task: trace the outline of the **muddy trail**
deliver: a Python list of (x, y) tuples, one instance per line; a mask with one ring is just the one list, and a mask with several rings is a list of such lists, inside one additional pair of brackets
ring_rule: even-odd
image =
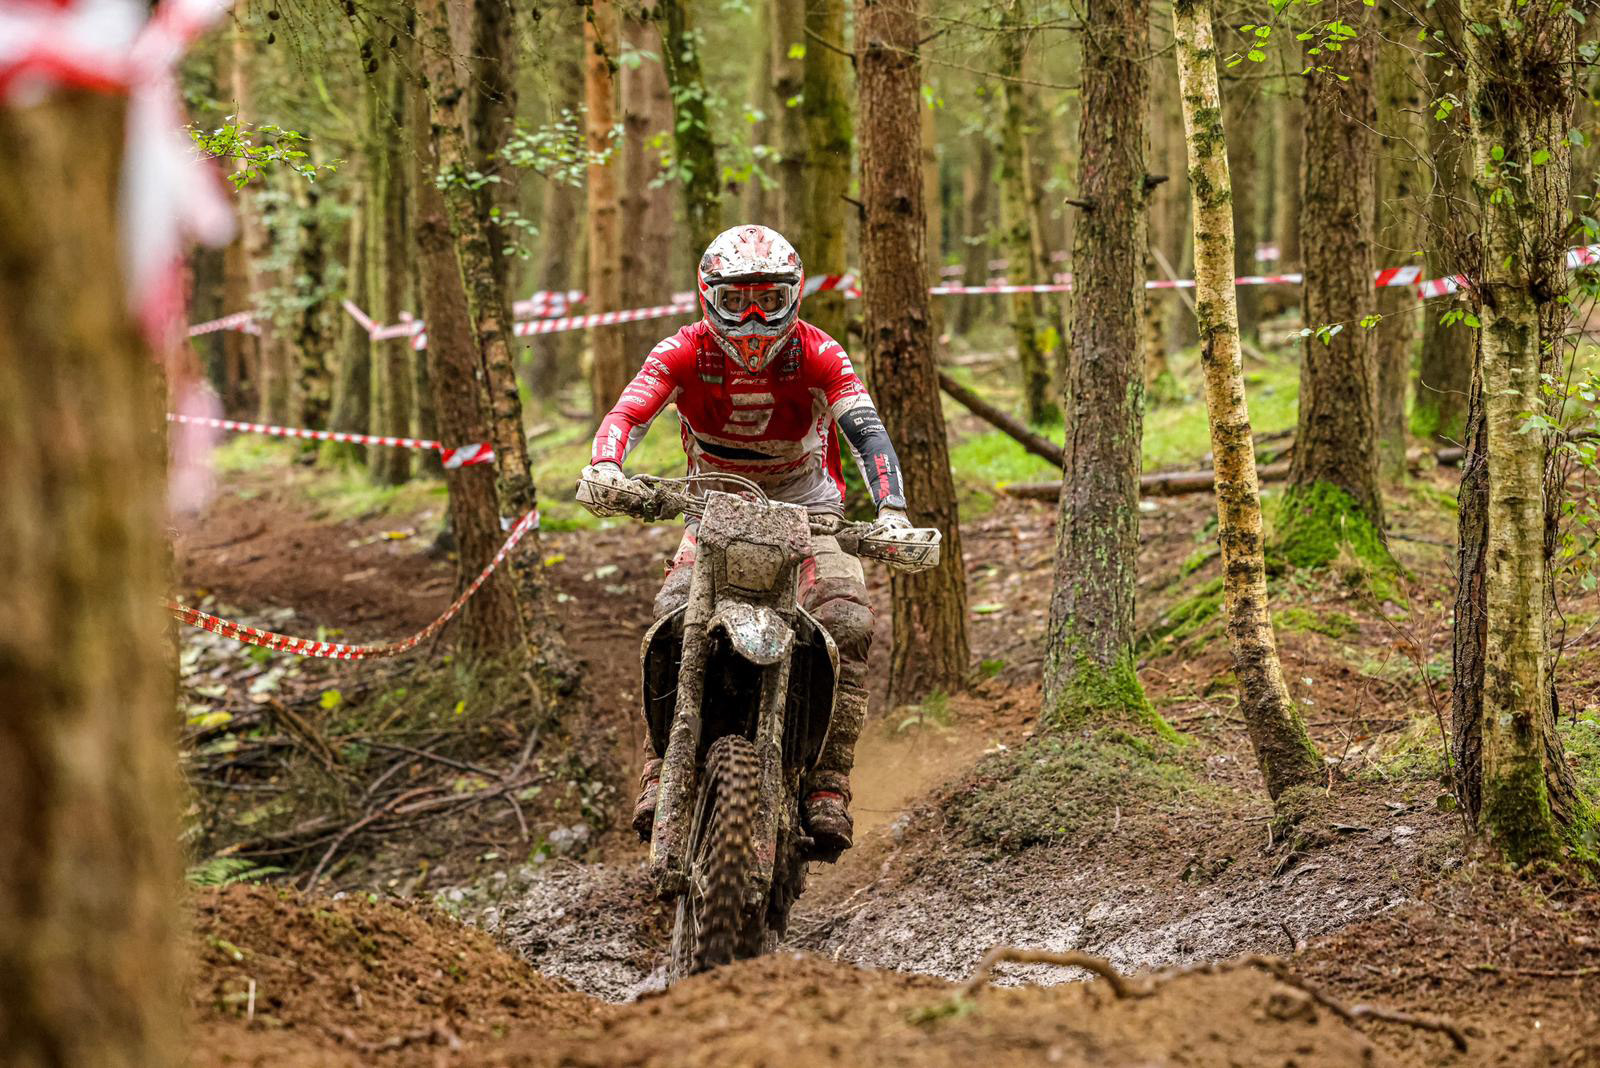
[[(1373, 603), (1340, 576), (1289, 591), (1278, 623), (1286, 672), (1329, 764), (1328, 788), (1274, 819), (1238, 719), (1216, 597), (1217, 565), (1205, 499), (1164, 500), (1142, 516), (1140, 675), (1178, 741), (1105, 730), (1036, 734), (1037, 685), (1053, 544), (1052, 509), (1009, 501), (967, 521), (972, 640), (980, 676), (968, 694), (870, 714), (855, 773), (858, 846), (837, 865), (814, 867), (783, 953), (661, 989), (668, 916), (649, 891), (639, 845), (621, 831), (643, 735), (636, 711), (637, 643), (676, 532), (664, 526), (545, 532), (541, 551), (584, 674), (584, 720), (532, 748), (533, 786), (390, 833), (352, 835), (310, 895), (297, 894), (324, 847), (260, 854), (278, 888), (206, 890), (197, 898), (195, 1015), (207, 1039), (202, 1063), (796, 1064), (800, 1063), (1329, 1064), (1597, 1064), (1600, 898), (1587, 886), (1512, 884), (1469, 857), (1434, 759), (1438, 661), (1448, 662), (1446, 519), (1420, 507), (1405, 516), (1409, 610)], [(180, 592), (280, 630), (385, 640), (419, 628), (451, 599), (454, 566), (433, 544), (438, 505), (342, 516), (316, 504), (317, 471), (285, 463), (247, 474), (179, 544)], [(276, 670), (269, 699), (302, 709), (313, 730), (334, 739), (341, 711), (412, 682), (407, 665), (233, 664), (208, 635), (184, 637), (196, 668), (186, 700), (237, 709)], [(1145, 997), (1120, 998), (1076, 968), (1005, 963), (985, 992), (959, 998), (952, 987), (995, 945), (1093, 953), (1126, 974), (1199, 967), (1253, 953), (1287, 957), (1301, 987), (1247, 965), (1174, 978)], [(429, 750), (474, 772), (420, 760), (400, 771), (477, 798), (522, 748), (508, 712)], [(303, 780), (227, 772), (245, 791), (196, 786), (210, 848), (247, 836), (263, 790)], [(1336, 1011), (1363, 1001), (1458, 1021), (1472, 1049), (1462, 1054), (1447, 1036)], [(888, 649), (887, 581), (868, 570), (879, 618), (875, 657)]]

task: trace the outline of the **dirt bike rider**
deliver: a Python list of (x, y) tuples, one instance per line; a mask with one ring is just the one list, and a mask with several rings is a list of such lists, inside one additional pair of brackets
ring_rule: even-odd
[[(787, 240), (766, 226), (740, 225), (715, 237), (699, 262), (698, 285), (703, 318), (657, 344), (598, 430), (577, 500), (597, 515), (614, 514), (641, 492), (619, 466), (668, 403), (677, 403), (682, 441), (692, 472), (736, 474), (757, 482), (771, 499), (798, 505), (819, 516), (842, 516), (844, 489), (837, 425), (860, 467), (878, 512), (874, 529), (909, 528), (899, 462), (878, 413), (841, 344), (798, 316), (806, 277), (799, 256)], [(839, 651), (839, 682), (834, 716), (823, 753), (802, 790), (805, 823), (821, 854), (852, 846), (849, 775), (868, 703), (866, 673), (873, 618), (860, 561), (842, 551), (832, 535), (813, 535), (813, 556), (801, 573), (800, 604), (828, 630)], [(689, 522), (654, 605), (657, 619), (685, 605), (696, 552), (697, 525)], [(632, 826), (647, 840), (652, 831), (662, 760), (653, 752), (644, 765)]]

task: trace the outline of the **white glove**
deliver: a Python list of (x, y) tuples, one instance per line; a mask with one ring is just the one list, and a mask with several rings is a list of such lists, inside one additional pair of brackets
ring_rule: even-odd
[(641, 495), (637, 484), (626, 476), (617, 464), (610, 462), (584, 467), (578, 482), (575, 497), (577, 501), (593, 514), (599, 516), (615, 515), (626, 511), (628, 503)]

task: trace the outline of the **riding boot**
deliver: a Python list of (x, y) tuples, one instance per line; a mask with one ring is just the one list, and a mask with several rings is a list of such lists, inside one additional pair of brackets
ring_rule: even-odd
[(660, 779), (663, 760), (653, 756), (646, 760), (640, 775), (640, 793), (636, 801), (632, 818), (632, 825), (642, 841), (648, 842), (652, 836), (660, 785)]
[(855, 747), (863, 726), (868, 704), (868, 691), (857, 686), (842, 684), (838, 687), (833, 717), (824, 747), (816, 767), (808, 778), (803, 791), (805, 822), (814, 843), (811, 853), (817, 859), (833, 861), (853, 844), (853, 822), (849, 812), (851, 797), (849, 775), (853, 766)]

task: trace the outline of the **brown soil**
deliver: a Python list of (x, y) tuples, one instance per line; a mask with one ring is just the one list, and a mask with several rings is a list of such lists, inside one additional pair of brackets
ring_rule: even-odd
[[(1600, 1064), (1600, 894), (1590, 887), (1514, 881), (1470, 859), (1457, 817), (1438, 805), (1443, 788), (1428, 761), (1395, 770), (1391, 746), (1433, 715), (1425, 681), (1448, 658), (1448, 517), (1395, 508), (1408, 533), (1425, 540), (1399, 542), (1412, 610), (1402, 619), (1376, 606), (1341, 578), (1279, 580), (1275, 607), (1307, 609), (1317, 627), (1280, 627), (1286, 677), (1331, 758), (1328, 791), (1294, 828), (1275, 825), (1234, 706), (1227, 649), (1216, 620), (1175, 641), (1154, 644), (1139, 666), (1151, 699), (1192, 740), (1176, 759), (1197, 788), (1173, 795), (1129, 789), (1111, 794), (1109, 811), (1049, 844), (1014, 852), (975, 840), (951, 813), (961, 794), (994, 785), (983, 754), (1018, 750), (1032, 739), (1048, 599), (1052, 509), (1007, 501), (966, 525), (974, 653), (989, 676), (942, 709), (873, 707), (856, 776), (860, 842), (838, 865), (814, 869), (789, 944), (817, 955), (787, 953), (658, 990), (667, 925), (639, 865), (641, 850), (619, 831), (571, 858), (518, 863), (530, 845), (573, 818), (569, 809), (529, 807), (525, 836), (508, 810), (373, 845), (365, 862), (340, 871), (334, 886), (420, 893), (448, 886), (445, 898), (521, 957), (499, 953), (482, 937), (426, 910), (235, 891), (200, 896), (196, 1006), (205, 1048), (218, 1058), (203, 1063), (311, 1064)], [(428, 620), (449, 599), (454, 570), (425, 552), (425, 540), (363, 542), (396, 520), (374, 518), (332, 525), (305, 506), (295, 484), (221, 502), (182, 558), (185, 584), (254, 610), (280, 605), (295, 611), (283, 628), (347, 627), (349, 637), (393, 637)], [(589, 740), (612, 755), (613, 817), (630, 799), (641, 732), (636, 711), (637, 642), (675, 532), (671, 527), (547, 534), (543, 543), (571, 641), (586, 665)], [(1243, 953), (1295, 954), (1293, 968), (1348, 1002), (1451, 1015), (1467, 1028), (1473, 1047), (1465, 1056), (1436, 1034), (1365, 1022), (1358, 1030), (1256, 970), (1231, 970), (1172, 981), (1150, 1000), (1115, 1002), (1101, 983), (986, 991), (972, 1003), (953, 1003), (942, 980), (963, 977), (991, 945), (1086, 950), (1132, 972), (1223, 960)], [(1147, 627), (1217, 576), (1216, 559), (1179, 568), (1199, 548), (1211, 507), (1203, 498), (1163, 501), (1142, 517), (1141, 624)], [(336, 685), (355, 693), (371, 665), (307, 667), (309, 688)], [(258, 982), (258, 1011), (290, 1026), (242, 1025), (232, 994), (253, 974)], [(1005, 966), (998, 984), (1082, 977), (1066, 968)], [(356, 1010), (345, 975), (387, 975), (381, 1009), (363, 983), (365, 1010)], [(327, 938), (322, 911), (367, 923), (366, 933), (346, 942)], [(1600, 657), (1570, 663), (1567, 701), (1600, 673)], [(301, 965), (325, 975), (260, 1008), (269, 977), (273, 988), (291, 988)], [(888, 645), (886, 583), (873, 576), (873, 596), (880, 607), (877, 657)], [(441, 961), (465, 951), (483, 976), (457, 977)], [(223, 938), (259, 956), (231, 963), (208, 938)], [(589, 1002), (533, 970), (614, 1002)], [(299, 540), (294, 562), (279, 560), (275, 547)], [(411, 1036), (395, 1052), (371, 1053), (374, 1044)], [(288, 969), (247, 972), (250, 959)], [(447, 1007), (453, 983), (468, 997)]]

